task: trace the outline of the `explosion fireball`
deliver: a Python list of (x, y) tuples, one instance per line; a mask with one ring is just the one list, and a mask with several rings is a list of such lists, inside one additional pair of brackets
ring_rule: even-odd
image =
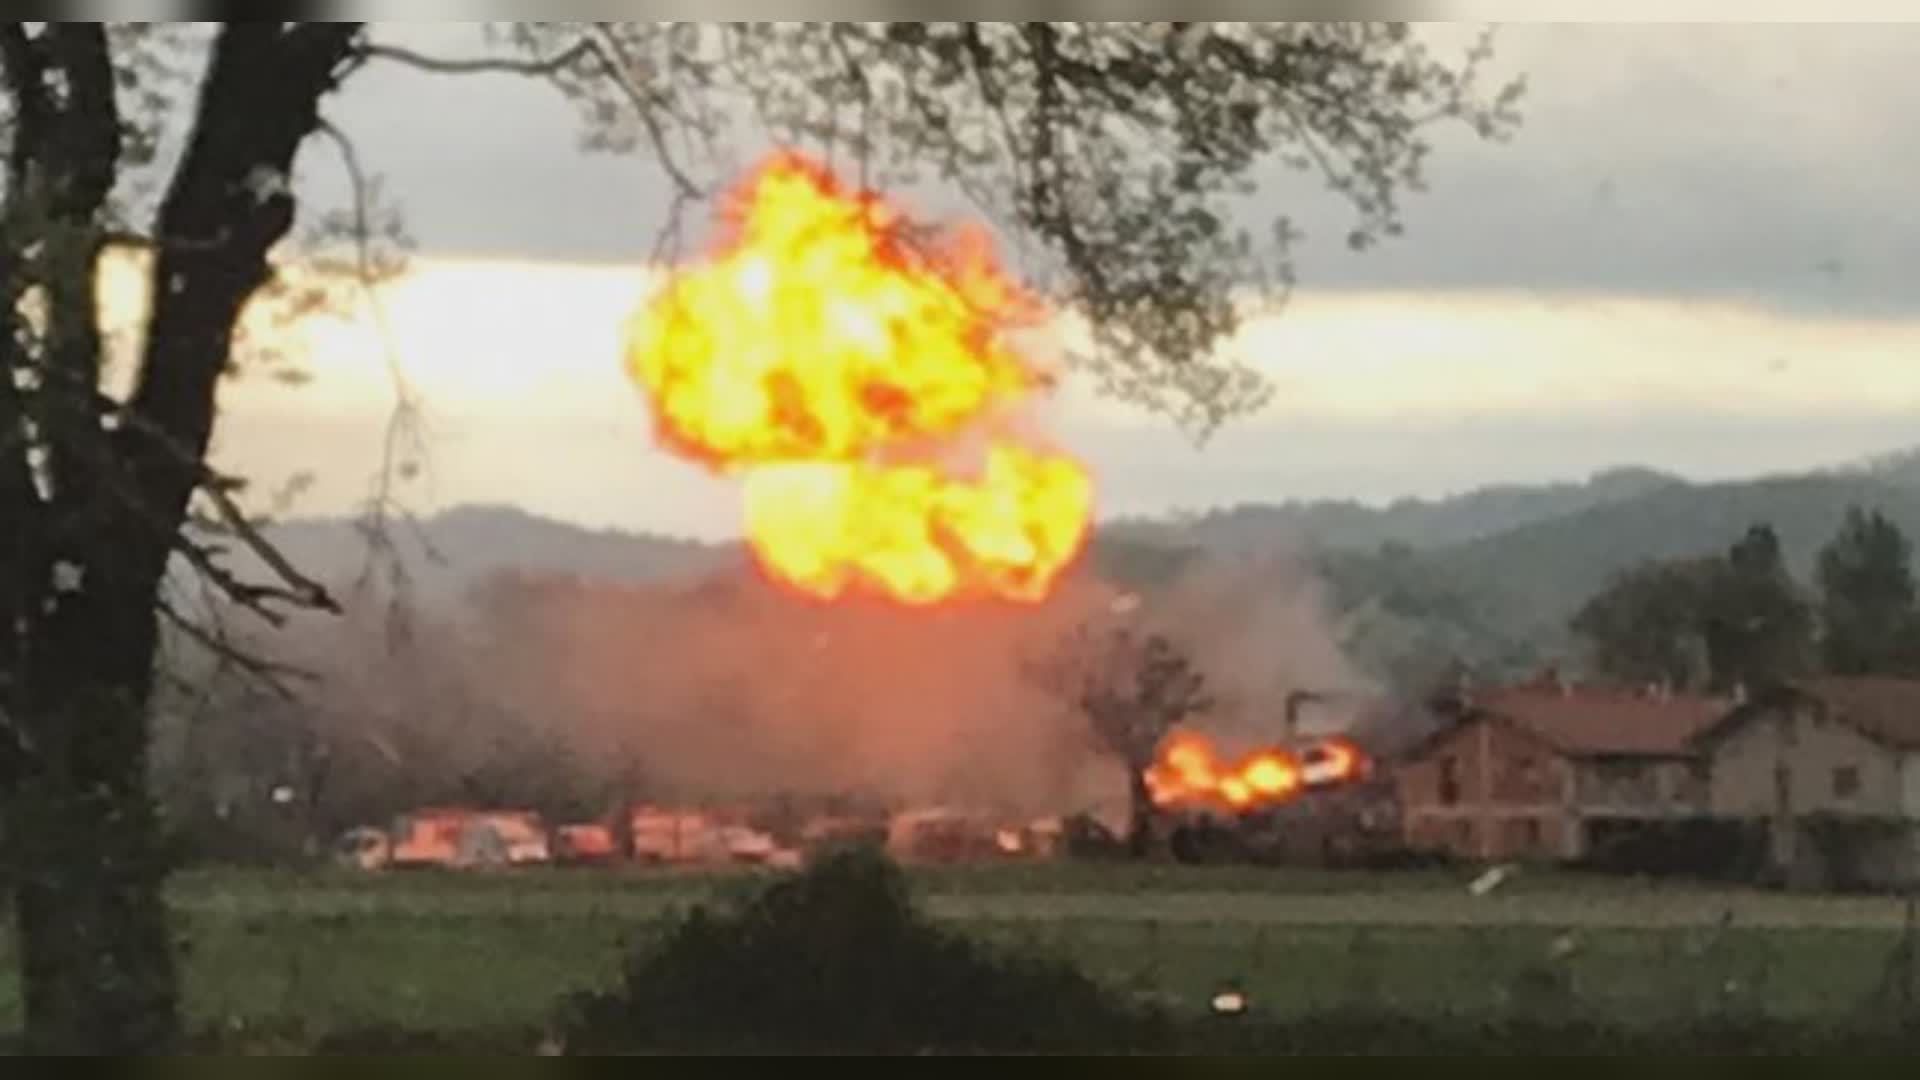
[(1045, 388), (1047, 379), (1009, 346), (1007, 332), (1036, 322), (1042, 308), (1000, 271), (984, 233), (966, 230), (939, 246), (912, 232), (901, 212), (873, 193), (847, 191), (822, 164), (785, 151), (768, 160), (732, 193), (724, 209), (724, 236), (712, 256), (679, 270), (634, 318), (626, 344), (627, 369), (648, 397), (662, 444), (681, 456), (743, 480), (747, 540), (769, 576), (808, 594), (830, 600), (859, 589), (913, 605), (972, 595), (1039, 601), (1082, 548), (1089, 527), (1093, 491), (1087, 472), (1071, 457), (1016, 440), (1005, 423), (1011, 410)]

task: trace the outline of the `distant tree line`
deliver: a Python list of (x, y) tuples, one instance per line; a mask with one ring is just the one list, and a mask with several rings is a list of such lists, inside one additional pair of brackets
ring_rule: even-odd
[(1818, 673), (1845, 675), (1920, 675), (1920, 606), (1916, 602), (1911, 540), (1882, 512), (1854, 506), (1817, 558), (1812, 588), (1804, 586), (1787, 571), (1776, 532), (1768, 523), (1755, 524), (1723, 553), (1643, 562), (1617, 575), (1575, 613), (1570, 626), (1588, 648), (1592, 672), (1610, 680), (1722, 692)]

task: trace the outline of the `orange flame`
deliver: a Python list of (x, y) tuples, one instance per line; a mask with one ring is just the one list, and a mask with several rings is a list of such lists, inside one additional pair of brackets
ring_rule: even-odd
[[(681, 455), (744, 478), (745, 522), (750, 546), (771, 577), (825, 599), (862, 587), (906, 603), (929, 603), (968, 592), (1037, 601), (1082, 547), (1091, 514), (1092, 481), (1072, 458), (1006, 441), (990, 425), (1046, 382), (1005, 342), (1005, 332), (1035, 319), (1040, 307), (1001, 273), (983, 233), (966, 232), (940, 250), (909, 239), (902, 214), (873, 194), (845, 192), (824, 167), (796, 154), (782, 152), (760, 167), (729, 200), (726, 236), (714, 257), (680, 271), (634, 319), (627, 342), (627, 369), (649, 397), (663, 444)], [(977, 431), (988, 440), (970, 476), (952, 466), (954, 443)]]
[(1162, 742), (1153, 765), (1144, 773), (1148, 791), (1155, 804), (1162, 807), (1210, 807), (1241, 811), (1283, 805), (1309, 790), (1347, 783), (1361, 777), (1367, 766), (1364, 754), (1353, 743), (1341, 738), (1328, 739), (1299, 754), (1283, 748), (1264, 748), (1231, 762), (1223, 759), (1210, 739), (1195, 731), (1175, 731)]
[(1300, 788), (1299, 762), (1286, 750), (1265, 749), (1232, 763), (1222, 760), (1210, 738), (1193, 731), (1178, 731), (1166, 738), (1159, 750), (1155, 764), (1148, 769), (1145, 777), (1152, 800), (1161, 807), (1188, 804), (1222, 804), (1236, 811), (1283, 802), (1293, 797)]

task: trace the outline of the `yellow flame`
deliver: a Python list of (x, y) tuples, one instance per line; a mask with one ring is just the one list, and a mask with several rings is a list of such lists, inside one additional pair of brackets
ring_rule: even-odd
[(973, 592), (1020, 600), (1039, 600), (1083, 546), (1092, 513), (1093, 484), (1073, 459), (992, 436), (972, 476), (950, 465), (951, 453), (928, 457), (1045, 384), (1005, 342), (1004, 331), (1032, 318), (1037, 306), (999, 272), (983, 234), (968, 231), (939, 251), (907, 240), (899, 213), (875, 196), (844, 192), (823, 167), (794, 153), (772, 157), (733, 195), (728, 236), (715, 257), (677, 273), (628, 327), (627, 369), (651, 399), (662, 443), (684, 456), (744, 477), (745, 522), (751, 547), (773, 578), (829, 599), (860, 587), (915, 605)]

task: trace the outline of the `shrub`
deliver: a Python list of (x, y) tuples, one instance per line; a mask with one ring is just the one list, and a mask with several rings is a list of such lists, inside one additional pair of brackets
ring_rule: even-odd
[(723, 913), (696, 908), (674, 925), (662, 941), (630, 956), (618, 989), (572, 1002), (561, 1029), (568, 1053), (671, 1052), (1025, 1052), (1114, 1049), (1143, 1035), (1145, 1027), (1081, 973), (1061, 964), (993, 951), (928, 923), (913, 907), (901, 871), (877, 852), (862, 850), (831, 855), (801, 875), (779, 882)]

